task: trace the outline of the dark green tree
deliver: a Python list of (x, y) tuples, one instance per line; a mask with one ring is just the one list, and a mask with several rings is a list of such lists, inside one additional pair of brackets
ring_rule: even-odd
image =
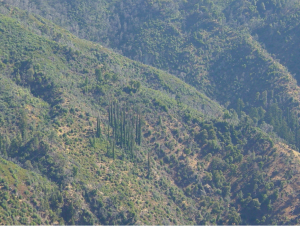
[(4, 149), (4, 139), (2, 135), (0, 133), (0, 153), (2, 153)]
[(95, 75), (98, 82), (101, 83), (103, 80), (102, 72), (100, 68), (96, 68), (98, 69), (95, 69)]
[(20, 117), (19, 126), (21, 133), (23, 141), (25, 141), (27, 138), (27, 125), (28, 127), (27, 119), (27, 115), (24, 109), (22, 109), (20, 113)]
[(113, 160), (115, 160), (115, 140), (113, 140), (112, 153)]
[(110, 141), (108, 139), (107, 146), (107, 154), (106, 152), (107, 156), (109, 156), (109, 154), (110, 150), (109, 152)]
[(101, 127), (100, 123), (101, 125), (100, 121), (100, 117), (98, 115), (97, 120), (97, 126), (96, 130), (97, 128), (96, 132), (96, 136), (97, 138), (101, 138)]
[(89, 81), (87, 75), (85, 78), (85, 82), (84, 86), (85, 84), (84, 91), (86, 94), (88, 91), (88, 87)]
[(148, 173), (147, 177), (150, 178), (151, 168), (150, 155), (150, 150), (148, 150)]
[(239, 98), (237, 102), (237, 113), (240, 119), (241, 116), (241, 113), (244, 107), (244, 101), (243, 103), (242, 99)]

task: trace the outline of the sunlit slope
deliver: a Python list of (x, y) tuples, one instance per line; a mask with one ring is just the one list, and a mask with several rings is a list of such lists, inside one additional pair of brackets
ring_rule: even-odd
[[(36, 171), (51, 190), (46, 190), (39, 184), (34, 190), (43, 189), (49, 196), (55, 194), (51, 200), (35, 202), (30, 196), (21, 196), (38, 213), (42, 211), (40, 222), (47, 224), (241, 224), (293, 224), (298, 222), (296, 195), (298, 175), (294, 169), (298, 167), (295, 152), (281, 142), (272, 131), (272, 127), (264, 122), (259, 123), (242, 111), (226, 110), (203, 94), (170, 74), (130, 60), (94, 43), (82, 40), (44, 19), (13, 8), (7, 16), (0, 16), (1, 55), (0, 96), (1, 154), (9, 161), (19, 162), (26, 171), (10, 163), (12, 167), (19, 168), (19, 172)], [(32, 216), (17, 212), (15, 218), (2, 218), (4, 223), (19, 224), (22, 216), (28, 219), (26, 223), (40, 224)], [(125, 142), (119, 142), (120, 130), (125, 124), (127, 133), (131, 131), (136, 139), (125, 138)], [(30, 186), (25, 183), (23, 189), (30, 191)], [(295, 211), (286, 208), (292, 203)], [(11, 178), (7, 171), (3, 177)], [(9, 190), (8, 195), (13, 196), (13, 192)], [(264, 101), (258, 103), (265, 107)], [(130, 149), (128, 143), (135, 145)], [(293, 192), (285, 194), (286, 189)], [(291, 164), (283, 165), (288, 160)], [(19, 177), (26, 181), (26, 176)]]

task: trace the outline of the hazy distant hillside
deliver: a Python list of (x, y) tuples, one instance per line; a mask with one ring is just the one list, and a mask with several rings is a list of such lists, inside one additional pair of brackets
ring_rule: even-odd
[[(111, 48), (128, 57), (170, 72), (228, 108), (233, 108), (239, 112), (239, 97), (244, 103), (242, 110), (260, 124), (265, 121), (275, 127), (275, 132), (293, 130), (292, 135), (287, 132), (279, 133), (280, 137), (287, 139), (290, 144), (298, 145), (295, 123), (291, 123), (287, 116), (284, 124), (274, 122), (263, 114), (256, 113), (259, 107), (268, 113), (280, 118), (279, 114), (292, 115), (299, 111), (299, 88), (294, 76), (297, 80), (297, 40), (296, 36), (297, 18), (298, 6), (298, 1), (230, 1), (226, 3), (219, 1), (123, 1), (48, 1), (44, 0), (38, 2), (4, 1), (43, 16), (63, 26), (80, 37), (99, 42), (103, 45)], [(270, 112), (270, 108), (275, 102), (274, 108), (280, 108), (279, 113)]]
[[(300, 134), (298, 117), (299, 99), (297, 83), (293, 76), (294, 56), (284, 58), (284, 62), (275, 59), (274, 55), (283, 41), (276, 36), (288, 29), (281, 24), (281, 30), (274, 32), (275, 24), (268, 28), (276, 41), (272, 42), (266, 32), (269, 21), (289, 20), (294, 14), (287, 16), (284, 11), (291, 10), (289, 1), (275, 1), (274, 6), (266, 1), (257, 1), (256, 6), (250, 1), (229, 1), (225, 4), (221, 1), (62, 1), (4, 1), (0, 3), (0, 196), (0, 224), (214, 224), (299, 224), (299, 156)], [(296, 23), (290, 22), (291, 35), (286, 44), (286, 56), (289, 48), (296, 52)], [(10, 6), (15, 5), (25, 11)]]

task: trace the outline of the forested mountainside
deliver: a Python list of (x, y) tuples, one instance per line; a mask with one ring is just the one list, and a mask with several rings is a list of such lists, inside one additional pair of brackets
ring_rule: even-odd
[[(230, 224), (299, 224), (299, 183), (300, 157), (298, 152), (300, 139), (298, 115), (299, 100), (295, 59), (290, 50), (297, 52), (297, 19), (297, 1), (172, 1), (46, 1), (16, 1), (2, 0), (0, 4), (0, 174), (0, 224)], [(282, 51), (276, 46), (280, 46), (285, 57), (276, 55)]]
[[(206, 1), (202, 0), (182, 1), (149, 1), (145, 0), (131, 1), (127, 0), (109, 1), (102, 0), (96, 1), (65, 1), (61, 0), (51, 1), (16, 1), (2, 0), (6, 4), (13, 5), (40, 15), (64, 27), (79, 37), (100, 43), (130, 58), (164, 70), (176, 76), (226, 107), (245, 112), (260, 126), (264, 121), (272, 125), (276, 133), (291, 144), (297, 149), (299, 144), (298, 127), (292, 117), (299, 112), (299, 94), (297, 64), (298, 43), (297, 32), (299, 8), (299, 1), (292, 0), (264, 1)], [(2, 9), (3, 13), (7, 13), (7, 9)]]

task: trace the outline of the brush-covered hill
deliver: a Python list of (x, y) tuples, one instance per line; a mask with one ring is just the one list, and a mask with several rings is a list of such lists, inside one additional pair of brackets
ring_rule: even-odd
[[(287, 224), (299, 223), (299, 205), (297, 197), (299, 174), (299, 154), (282, 142), (274, 132), (272, 126), (263, 120), (246, 114), (241, 99), (237, 110), (227, 110), (218, 103), (171, 74), (121, 56), (98, 44), (81, 39), (43, 18), (1, 3), (0, 28), (0, 147), (2, 159), (0, 163), (1, 191), (0, 220), (2, 224)], [(262, 107), (255, 108), (259, 116), (268, 117), (274, 123), (284, 123), (279, 105), (272, 105), (274, 109), (269, 113)], [(292, 125), (297, 125), (296, 115), (291, 114), (288, 122)], [(263, 99), (258, 98), (258, 105), (267, 106)]]
[(298, 41), (297, 36), (299, 1), (289, 0), (271, 1), (267, 0), (253, 1), (208, 1), (196, 0), (188, 1), (160, 0), (150, 1), (146, 0), (130, 1), (125, 0), (111, 1), (102, 0), (94, 1), (66, 1), (62, 0), (50, 1), (15, 1), (3, 0), (2, 9), (3, 13), (7, 13), (6, 5), (13, 5), (40, 15), (67, 29), (79, 37), (100, 43), (130, 58), (169, 72), (229, 109), (234, 108), (239, 115), (242, 110), (248, 115), (260, 126), (265, 122), (272, 125), (275, 132), (298, 150), (299, 143), (298, 128), (294, 120), (290, 120), (292, 116), (298, 118), (299, 108), (299, 96), (297, 60)]

